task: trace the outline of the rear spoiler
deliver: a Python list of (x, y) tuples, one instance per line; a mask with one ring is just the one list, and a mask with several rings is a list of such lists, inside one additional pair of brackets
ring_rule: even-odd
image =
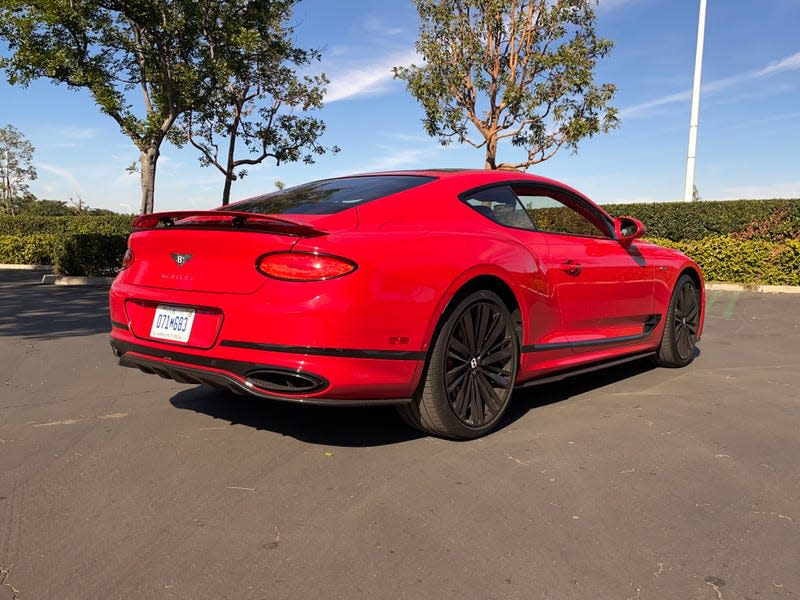
[(212, 210), (193, 210), (189, 211), (171, 211), (141, 215), (132, 222), (133, 231), (140, 230), (153, 229), (161, 227), (173, 227), (199, 229), (244, 229), (266, 231), (302, 237), (313, 237), (327, 235), (327, 233), (308, 224), (274, 216), (256, 213)]

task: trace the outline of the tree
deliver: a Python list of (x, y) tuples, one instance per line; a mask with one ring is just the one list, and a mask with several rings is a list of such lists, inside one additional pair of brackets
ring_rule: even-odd
[[(269, 39), (276, 17), (263, 20), (255, 19), (267, 10), (279, 15), (296, 0), (82, 0), (0, 0), (0, 37), (9, 47), (9, 54), (0, 58), (0, 68), (5, 69), (10, 83), (26, 85), (33, 79), (45, 77), (73, 88), (86, 88), (102, 112), (110, 116), (137, 147), (139, 156), (143, 214), (153, 210), (156, 168), (161, 146), (179, 117), (189, 111), (203, 111), (212, 100), (219, 81), (227, 84), (231, 67), (244, 65), (231, 58), (239, 55), (239, 38)], [(240, 24), (234, 35), (229, 23)]]
[[(594, 29), (596, 0), (415, 0), (420, 19), (420, 33), (416, 48), (425, 61), (423, 66), (395, 67), (395, 77), (406, 82), (408, 91), (420, 102), (425, 112), (424, 125), (427, 133), (445, 144), (456, 141), (485, 149), (485, 168), (524, 169), (551, 158), (562, 146), (576, 152), (579, 140), (618, 126), (617, 110), (609, 105), (616, 87), (607, 83), (597, 85), (594, 81), (594, 70), (598, 60), (611, 52), (612, 42), (597, 36)], [(498, 144), (506, 141), (525, 151), (525, 158), (516, 162), (497, 163)]]
[(10, 124), (0, 129), (0, 195), (3, 211), (13, 215), (15, 211), (15, 204), (17, 199), (27, 197), (29, 191), (27, 183), (37, 178), (37, 173), (32, 161), (35, 149), (19, 130)]
[[(232, 182), (247, 175), (246, 167), (259, 164), (270, 156), (277, 164), (301, 160), (312, 164), (315, 155), (323, 154), (328, 150), (316, 141), (326, 129), (322, 121), (306, 114), (309, 110), (321, 108), (326, 80), (324, 75), (299, 77), (294, 69), (305, 67), (321, 57), (318, 51), (295, 48), (291, 40), (293, 29), (285, 25), (291, 14), (292, 1), (272, 3), (254, 2), (240, 13), (226, 19), (219, 44), (232, 47), (218, 73), (219, 83), (205, 109), (187, 112), (181, 123), (181, 132), (201, 154), (200, 161), (204, 166), (213, 165), (225, 177), (221, 204), (229, 204)], [(268, 25), (261, 31), (254, 31), (248, 27), (253, 21)], [(243, 156), (236, 155), (243, 145)]]
[(75, 214), (75, 211), (63, 201), (48, 199), (39, 200), (31, 198), (26, 202), (19, 206), (17, 214), (33, 215), (38, 216), (67, 216)]
[[(202, 9), (205, 1), (177, 0), (170, 2), (155, 0), (91, 0), (76, 2), (69, 0), (0, 0), (0, 36), (9, 45), (10, 55), (0, 59), (0, 66), (6, 70), (9, 83), (26, 85), (33, 79), (45, 77), (73, 88), (87, 88), (102, 112), (114, 119), (139, 150), (141, 167), (142, 213), (153, 211), (155, 175), (162, 142), (176, 118), (198, 101), (203, 92), (203, 83), (209, 66), (203, 55), (201, 37)], [(142, 96), (138, 113), (132, 102), (136, 87)]]

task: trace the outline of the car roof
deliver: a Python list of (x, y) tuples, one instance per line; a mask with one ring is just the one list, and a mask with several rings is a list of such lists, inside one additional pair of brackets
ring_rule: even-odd
[(542, 176), (520, 171), (508, 169), (499, 169), (495, 170), (462, 168), (428, 168), (426, 169), (414, 169), (373, 172), (367, 172), (348, 175), (347, 177), (390, 175), (388, 176), (423, 176), (434, 177), (438, 179), (479, 181), (485, 183), (491, 183), (496, 181), (521, 180), (546, 183), (569, 188), (564, 183)]
[(521, 171), (506, 169), (491, 170), (487, 169), (449, 168), (430, 168), (422, 169), (397, 170), (378, 172), (368, 172), (352, 175), (348, 177), (389, 175), (393, 176), (421, 176), (434, 177), (440, 180), (446, 180), (455, 184), (462, 183), (466, 189), (483, 185), (506, 181), (528, 181), (532, 183), (543, 183), (568, 190), (588, 200), (594, 204), (586, 195), (562, 182), (542, 176)]

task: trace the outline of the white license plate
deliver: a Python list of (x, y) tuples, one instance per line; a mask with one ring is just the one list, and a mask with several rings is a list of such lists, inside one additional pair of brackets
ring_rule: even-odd
[(156, 309), (150, 333), (151, 338), (162, 339), (186, 343), (190, 337), (195, 311), (194, 309), (167, 305), (159, 305)]

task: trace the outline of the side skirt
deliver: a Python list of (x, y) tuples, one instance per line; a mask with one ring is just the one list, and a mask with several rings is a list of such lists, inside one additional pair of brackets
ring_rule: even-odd
[(538, 385), (555, 382), (574, 376), (592, 372), (642, 359), (656, 354), (655, 350), (630, 355), (625, 357), (601, 361), (588, 365), (569, 369), (552, 375), (546, 376), (521, 383), (515, 386), (515, 390)]

